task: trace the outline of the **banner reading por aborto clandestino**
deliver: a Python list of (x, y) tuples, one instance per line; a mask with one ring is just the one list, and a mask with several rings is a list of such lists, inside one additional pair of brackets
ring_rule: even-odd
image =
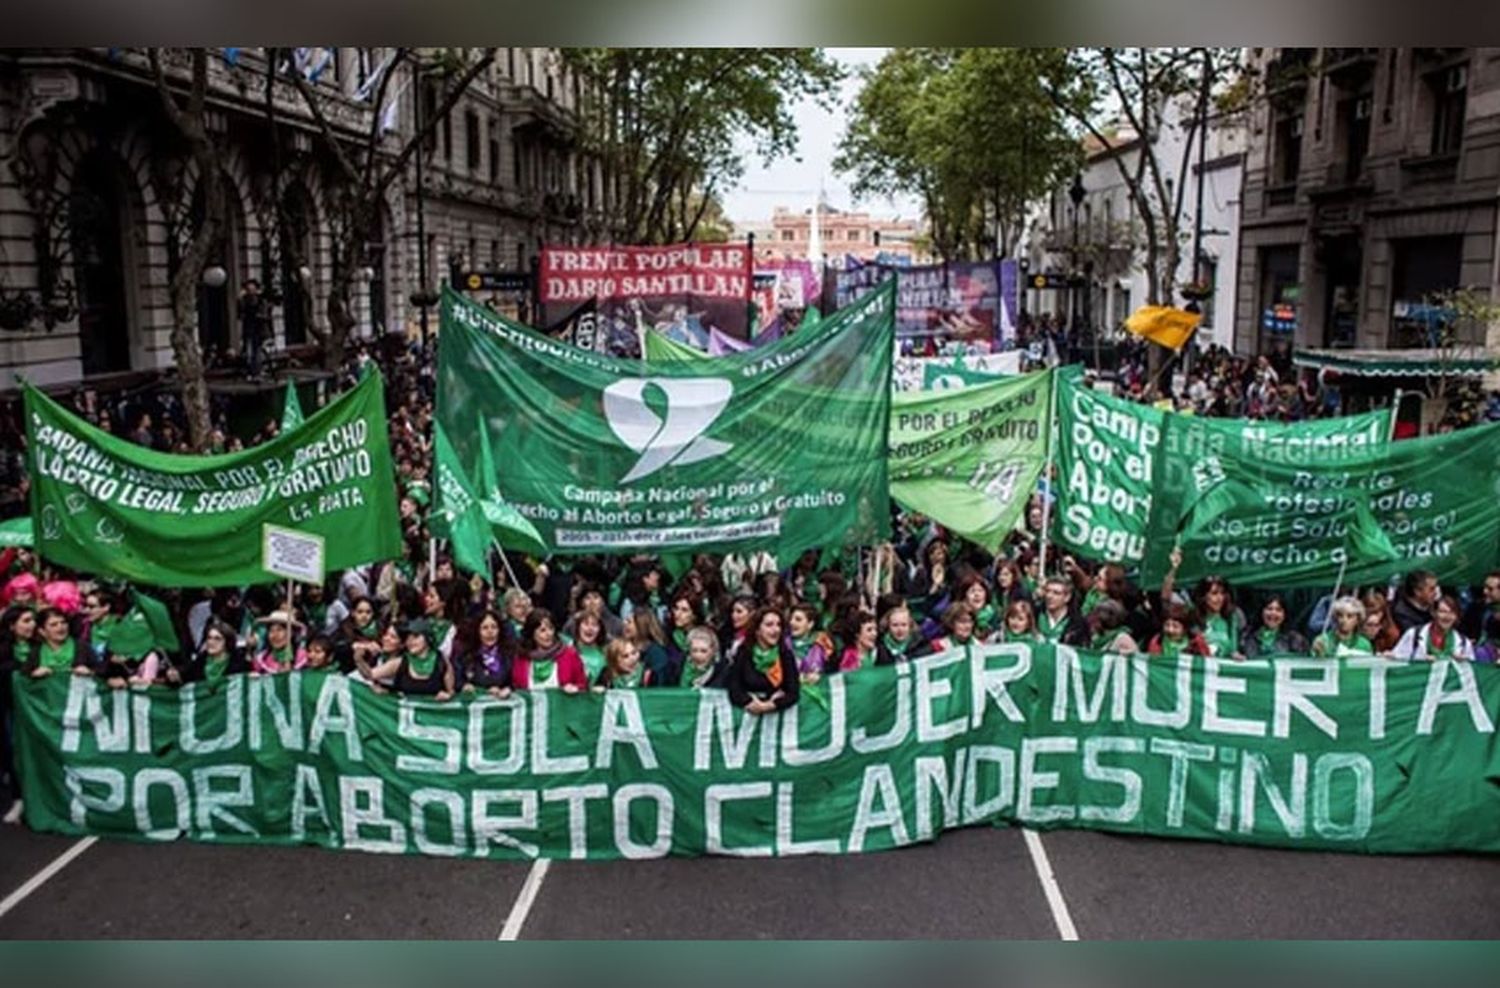
[(169, 455), (132, 444), (97, 429), (31, 387), (24, 390), (32, 516), (36, 521), (36, 547), (44, 560), (90, 574), (113, 576), (160, 586), (221, 587), (264, 582), (269, 575), (261, 568), (262, 525), (268, 523), (324, 537), (326, 569), (333, 570), (398, 556), (402, 552), (381, 378), (372, 373), (350, 392), (273, 441), (241, 452), (211, 456)]
[(550, 550), (565, 553), (680, 550), (715, 552), (765, 548), (789, 558), (804, 549), (839, 541), (867, 545), (889, 533), (886, 449), (893, 340), (893, 292), (889, 284), (809, 331), (748, 352), (698, 361), (643, 364), (565, 347), (449, 292), (444, 299), (437, 379), (437, 417), (461, 459), (471, 461), (478, 454), (477, 423), (488, 423), (503, 497), (534, 523)]
[(724, 690), (661, 689), (570, 695), (550, 690), (438, 702), (377, 694), (346, 676), (304, 673), (127, 693), (72, 676), (17, 681), (17, 732), (27, 823), (36, 830), (157, 840), (186, 836), (215, 843), (310, 844), (378, 852), (516, 858), (646, 858), (674, 854), (784, 855), (871, 851), (926, 840), (954, 826), (1004, 822), (1042, 828), (1071, 827), (1311, 849), (1377, 852), (1500, 851), (1499, 669), (1463, 662), (1403, 662), (1380, 658), (1247, 661), (1104, 656), (1047, 645), (1009, 645), (962, 651), (824, 680), (785, 712), (756, 718), (732, 707)]

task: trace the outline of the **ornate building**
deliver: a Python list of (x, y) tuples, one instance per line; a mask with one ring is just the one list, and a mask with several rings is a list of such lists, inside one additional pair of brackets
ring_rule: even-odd
[[(144, 49), (10, 49), (0, 52), (0, 389), (10, 388), (19, 374), (42, 385), (88, 380), (104, 386), (147, 378), (173, 365), (169, 284), (204, 209), (196, 170), (162, 105)], [(374, 132), (379, 154), (391, 160), (443, 102), (442, 79), (418, 74), (411, 59), (393, 65), (392, 49), (283, 49), (272, 72), (264, 49), (212, 49), (205, 120), (224, 176), (229, 203), (225, 235), (199, 279), (198, 334), (206, 352), (221, 354), (241, 348), (240, 294), (252, 279), (272, 301), (271, 326), (278, 348), (311, 345), (324, 325), (343, 179), (323, 131), (291, 76), (299, 72), (338, 138), (357, 148)], [(604, 175), (581, 147), (578, 119), (579, 82), (549, 49), (502, 48), (383, 195), (369, 242), (355, 247), (365, 258), (350, 301), (361, 335), (413, 329), (421, 320), (412, 296), (430, 295), (454, 267), (525, 269), (542, 242), (579, 242), (604, 230)], [(164, 49), (163, 70), (179, 89), (188, 78), (188, 52)]]

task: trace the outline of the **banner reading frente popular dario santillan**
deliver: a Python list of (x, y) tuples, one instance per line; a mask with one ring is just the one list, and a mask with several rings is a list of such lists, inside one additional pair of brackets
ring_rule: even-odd
[(545, 303), (676, 296), (748, 301), (751, 293), (751, 251), (746, 244), (680, 244), (660, 247), (580, 247), (548, 246), (543, 249), (541, 261), (541, 300)]

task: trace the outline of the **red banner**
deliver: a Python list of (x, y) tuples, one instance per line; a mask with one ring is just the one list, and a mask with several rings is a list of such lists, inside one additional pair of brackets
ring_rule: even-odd
[(609, 300), (675, 297), (746, 301), (751, 295), (751, 253), (746, 245), (708, 245), (686, 244), (657, 247), (544, 247), (541, 260), (540, 296), (543, 303), (577, 303), (590, 299)]

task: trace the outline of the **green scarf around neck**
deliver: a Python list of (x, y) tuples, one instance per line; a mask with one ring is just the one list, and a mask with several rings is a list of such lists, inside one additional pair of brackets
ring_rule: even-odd
[(752, 658), (755, 666), (761, 673), (766, 673), (779, 662), (780, 654), (777, 645), (763, 646), (756, 642), (752, 649)]
[(429, 649), (420, 656), (413, 653), (408, 652), (405, 657), (410, 674), (415, 678), (424, 679), (429, 678), (435, 670), (438, 658), (437, 653)]
[(40, 642), (38, 661), (40, 667), (50, 669), (56, 672), (65, 672), (71, 669), (75, 652), (74, 643), (71, 638), (67, 638), (60, 646), (54, 647), (44, 640)]
[(909, 637), (904, 641), (897, 641), (888, 632), (882, 635), (882, 642), (886, 648), (893, 656), (904, 657), (913, 643), (913, 639)]

